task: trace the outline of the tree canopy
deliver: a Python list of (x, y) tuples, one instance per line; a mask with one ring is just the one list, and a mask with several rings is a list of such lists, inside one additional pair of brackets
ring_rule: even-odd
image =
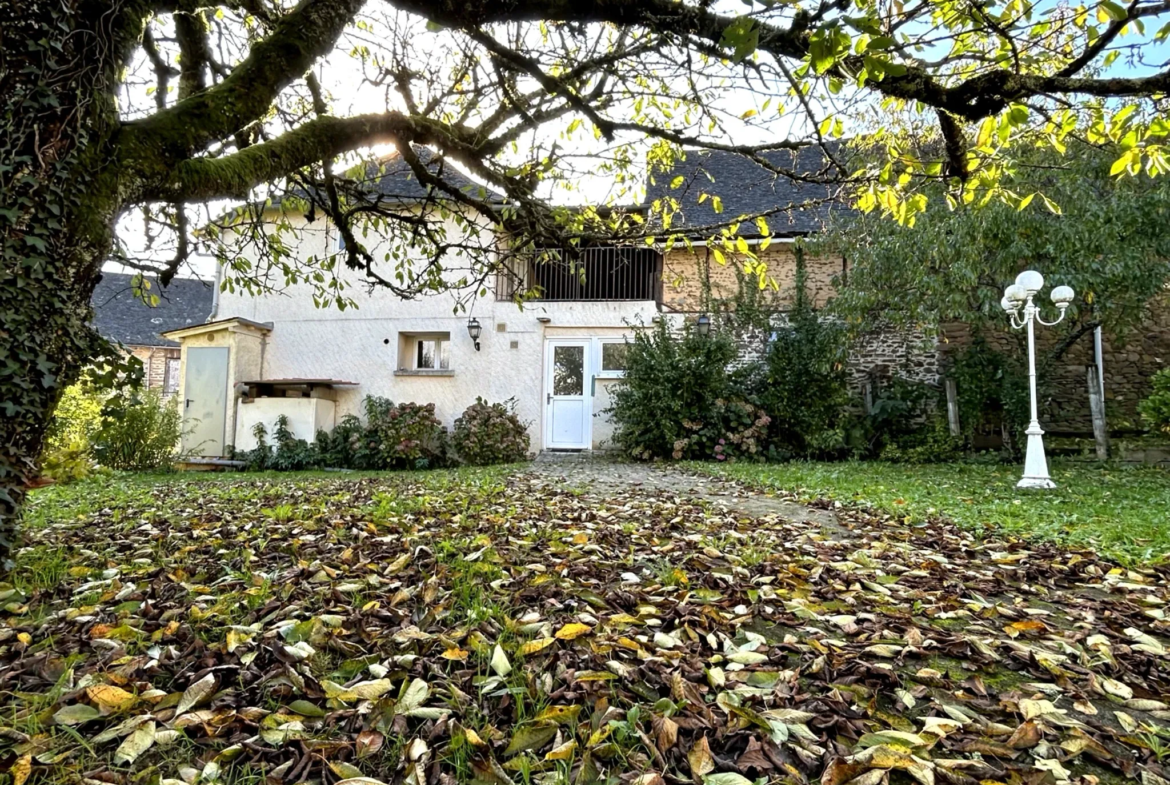
[(1117, 151), (1074, 143), (1064, 155), (1052, 150), (1028, 151), (999, 185), (1009, 193), (1039, 193), (1053, 205), (1050, 209), (1029, 209), (1033, 200), (1025, 196), (1017, 202), (994, 200), (983, 206), (948, 207), (939, 185), (926, 190), (937, 192), (911, 227), (884, 220), (874, 214), (855, 213), (838, 222), (822, 241), (849, 260), (848, 282), (833, 305), (856, 322), (932, 326), (951, 321), (1005, 325), (999, 302), (1005, 288), (1025, 266), (1042, 270), (1050, 286), (1070, 284), (1077, 294), (1066, 328), (1073, 333), (1101, 324), (1123, 332), (1141, 318), (1149, 300), (1164, 292), (1170, 273), (1170, 180), (1163, 178), (1118, 178), (1109, 171), (1118, 159)]
[[(169, 280), (200, 248), (224, 260), (230, 284), (259, 288), (300, 277), (318, 286), (320, 303), (346, 303), (336, 271), (344, 264), (404, 297), (454, 284), (474, 290), (500, 258), (496, 233), (504, 229), (511, 249), (618, 236), (635, 242), (659, 236), (675, 205), (662, 198), (651, 222), (618, 209), (638, 189), (644, 165), (667, 166), (685, 148), (730, 149), (782, 175), (826, 182), (905, 223), (925, 207), (930, 185), (945, 185), (953, 203), (1027, 199), (1001, 186), (1022, 149), (1063, 147), (1072, 139), (1120, 145), (1119, 172), (1157, 174), (1166, 171), (1166, 98), (1170, 67), (1158, 60), (1170, 28), (1170, 0), (1033, 3), (1022, 0), (806, 0), (736, 4), (665, 0), (127, 0), (1, 0), (3, 61), (0, 65), (0, 320), (0, 444), (0, 518), (10, 519), (35, 468), (45, 424), (63, 388), (104, 346), (88, 326), (89, 298), (103, 263), (112, 258)], [(228, 202), (255, 204), (276, 196), (339, 227), (345, 251), (301, 260), (285, 232), (271, 235), (238, 223), (229, 247), (215, 220)], [(392, 145), (434, 197), (407, 210), (361, 188), (378, 163), (378, 145)], [(793, 171), (769, 162), (762, 152), (823, 145), (825, 165), (815, 172)], [(614, 187), (580, 211), (558, 207), (557, 192), (599, 175)], [(369, 227), (413, 247), (410, 257), (376, 258), (362, 238)], [(455, 188), (416, 154), (414, 144), (434, 150), (440, 166), (457, 166), (475, 185)], [(856, 169), (828, 143), (844, 135), (880, 153)], [(116, 226), (137, 209), (146, 249), (118, 238)], [(731, 236), (741, 216), (728, 216), (705, 231)]]

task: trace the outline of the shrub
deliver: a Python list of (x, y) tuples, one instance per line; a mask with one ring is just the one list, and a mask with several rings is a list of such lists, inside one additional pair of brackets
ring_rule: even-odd
[(398, 468), (415, 469), (432, 468), (443, 465), (447, 451), (447, 433), (435, 415), (434, 404), (401, 403), (397, 405), (382, 397), (368, 396), (365, 401), (367, 419), (364, 437), (372, 462), (378, 464), (367, 468), (394, 469)]
[(750, 385), (756, 401), (771, 417), (769, 435), (773, 457), (825, 457), (841, 452), (845, 446), (845, 415), (849, 399), (845, 366), (846, 345), (843, 327), (835, 321), (823, 319), (800, 297), (787, 325), (777, 330), (769, 345), (763, 362)]
[(956, 383), (963, 437), (970, 442), (976, 434), (1003, 433), (1010, 441), (1004, 446), (1007, 451), (1019, 454), (1025, 441), (1023, 434), (1029, 420), (1029, 397), (1027, 376), (1022, 361), (994, 350), (981, 335), (976, 335), (971, 345), (955, 357), (947, 373)]
[(704, 338), (689, 330), (681, 333), (673, 332), (663, 319), (653, 328), (637, 332), (628, 350), (626, 375), (615, 387), (610, 412), (615, 424), (614, 443), (627, 454), (640, 460), (711, 457), (703, 454), (708, 441), (692, 438), (711, 425), (713, 401), (736, 399), (727, 367), (736, 357), (735, 345), (726, 335), (714, 333)]
[(59, 484), (67, 484), (84, 478), (92, 471), (93, 463), (90, 446), (87, 442), (78, 441), (65, 445), (58, 445), (44, 452), (41, 463), (41, 475)]
[(262, 423), (258, 423), (252, 427), (252, 434), (257, 443), (253, 449), (245, 451), (232, 449), (230, 457), (244, 462), (244, 469), (248, 471), (260, 471), (269, 468), (272, 459), (273, 451), (268, 441), (267, 429)]
[(174, 461), (181, 434), (181, 416), (175, 401), (166, 401), (158, 390), (145, 390), (129, 404), (114, 410), (107, 410), (101, 427), (92, 440), (94, 455), (99, 463), (110, 468), (126, 470), (156, 470), (170, 467)]
[(87, 382), (83, 381), (66, 388), (50, 422), (42, 452), (41, 475), (58, 483), (67, 483), (81, 479), (89, 474), (93, 466), (91, 440), (101, 427), (104, 396)]
[(1170, 367), (1155, 373), (1151, 380), (1153, 388), (1151, 395), (1139, 404), (1139, 410), (1144, 421), (1150, 429), (1170, 436)]
[(286, 415), (280, 415), (277, 419), (273, 434), (276, 444), (276, 449), (269, 462), (269, 468), (278, 471), (296, 471), (314, 467), (319, 464), (320, 457), (315, 449), (306, 441), (294, 436), (288, 426), (288, 419)]
[[(380, 443), (375, 433), (367, 433), (366, 426), (359, 417), (351, 414), (343, 417), (329, 434), (320, 430), (317, 435), (316, 446), (322, 465), (330, 468), (369, 469), (383, 469)], [(367, 410), (370, 398), (366, 398)]]
[(88, 450), (89, 442), (101, 427), (104, 398), (92, 385), (84, 381), (75, 384), (65, 389), (51, 420), (46, 434), (45, 453), (72, 448), (80, 444)]
[(762, 460), (764, 456), (764, 441), (771, 418), (760, 408), (742, 400), (727, 401), (719, 398), (712, 403), (709, 413), (702, 422), (684, 421), (683, 425), (694, 433), (690, 436), (676, 443), (672, 458), (688, 457), (733, 462), (738, 459)]
[(877, 390), (868, 413), (858, 416), (849, 430), (849, 444), (853, 458), (878, 457), (895, 462), (930, 462), (924, 456), (921, 460), (912, 456), (923, 456), (932, 451), (954, 457), (961, 447), (962, 440), (950, 436), (945, 419), (939, 389), (930, 385), (895, 376), (884, 381)]
[(526, 426), (515, 413), (516, 402), (514, 398), (501, 403), (488, 403), (478, 396), (475, 404), (470, 405), (455, 422), (452, 435), (452, 445), (457, 458), (465, 464), (479, 466), (520, 461), (527, 459), (530, 441)]

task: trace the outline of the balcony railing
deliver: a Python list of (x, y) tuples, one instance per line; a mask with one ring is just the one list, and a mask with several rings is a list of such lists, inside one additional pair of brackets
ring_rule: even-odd
[(496, 291), (498, 300), (532, 299), (547, 301), (652, 301), (658, 299), (662, 274), (661, 254), (652, 248), (618, 246), (593, 248), (581, 250), (546, 249), (533, 253), (531, 258), (515, 260), (512, 267), (497, 274)]

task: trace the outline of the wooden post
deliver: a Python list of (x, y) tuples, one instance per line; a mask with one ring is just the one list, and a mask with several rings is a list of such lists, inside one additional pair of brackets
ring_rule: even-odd
[(1087, 378), (1089, 394), (1089, 400), (1094, 436), (1096, 444), (1096, 452), (1098, 460), (1104, 461), (1108, 459), (1109, 449), (1104, 410), (1104, 404), (1098, 370), (1096, 364), (1092, 364), (1087, 367)]
[(874, 396), (873, 395), (873, 382), (869, 379), (862, 382), (862, 396), (865, 413), (868, 415), (872, 413)]
[(959, 403), (957, 397), (957, 386), (954, 379), (946, 378), (944, 382), (946, 396), (947, 414), (949, 427), (951, 435), (956, 437), (960, 436), (961, 432), (959, 414)]

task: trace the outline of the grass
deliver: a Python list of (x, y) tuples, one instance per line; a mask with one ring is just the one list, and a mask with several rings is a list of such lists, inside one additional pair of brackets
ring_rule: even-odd
[(1015, 488), (1021, 471), (1019, 466), (966, 463), (912, 465), (877, 462), (845, 463), (798, 462), (766, 465), (740, 463), (728, 465), (694, 464), (695, 469), (730, 477), (754, 485), (788, 492), (805, 501), (821, 498), (870, 508), (918, 522), (938, 515), (977, 532), (993, 526), (1015, 534), (1067, 544), (1089, 546), (1128, 565), (1166, 560), (1170, 554), (1170, 472), (1158, 468), (1087, 464), (1057, 461), (1050, 467), (1057, 489), (1042, 491)]
[[(137, 503), (147, 503), (156, 489), (169, 486), (202, 487), (210, 501), (239, 502), (259, 500), (271, 495), (273, 502), (267, 510), (271, 518), (284, 523), (302, 512), (288, 497), (305, 497), (322, 480), (358, 480), (366, 478), (387, 478), (394, 482), (407, 482), (425, 477), (427, 487), (437, 492), (469, 484), (496, 484), (512, 470), (508, 465), (411, 472), (346, 471), (249, 472), (165, 473), (100, 472), (74, 484), (44, 487), (30, 493), (23, 521), (25, 529), (37, 529), (48, 523), (84, 519), (105, 509), (111, 509), (116, 513)], [(392, 512), (401, 513), (418, 507), (421, 500), (390, 495), (385, 502)], [(273, 486), (279, 486), (279, 491), (274, 495)]]
[[(827, 538), (819, 521), (726, 515), (717, 505), (643, 487), (566, 488), (559, 478), (498, 468), (378, 474), (101, 475), (81, 484), (34, 491), (13, 584), (0, 584), (0, 760), (20, 762), (35, 784), (176, 781), (215, 763), (221, 785), (290, 781), (418, 782), (438, 772), (443, 782), (564, 783), (653, 776), (683, 783), (696, 748), (732, 761), (778, 732), (760, 713), (780, 704), (796, 712), (786, 745), (808, 781), (822, 779), (823, 759), (802, 746), (808, 740), (843, 753), (858, 743), (856, 727), (914, 732), (925, 717), (937, 721), (976, 675), (987, 695), (963, 706), (981, 717), (950, 732), (958, 753), (996, 726), (1004, 739), (1018, 723), (1021, 694), (1061, 695), (1056, 710), (1112, 717), (1117, 702), (1092, 685), (1131, 690), (1140, 700), (1123, 706), (1137, 730), (1101, 720), (1082, 727), (1118, 751), (1117, 766), (1159, 765), (1170, 753), (1156, 698), (1170, 693), (1165, 667), (1168, 567), (1119, 572), (1090, 552), (1060, 553), (1006, 537), (977, 541), (945, 522), (909, 527), (853, 508), (839, 511), (844, 536)], [(1082, 497), (1028, 495), (1014, 506), (1014, 472), (1005, 467), (802, 465), (728, 468), (746, 478), (896, 509), (903, 516), (932, 517), (930, 491), (969, 507), (995, 503), (945, 482), (1001, 488), (1009, 513), (1045, 498), (1087, 517), (1097, 509), (1165, 509), (1165, 473), (1056, 466), (1057, 478)], [(879, 685), (891, 668), (913, 693), (914, 706)], [(1075, 777), (1088, 770), (1108, 784), (1113, 773), (1075, 757), (1064, 762)], [(845, 482), (882, 484), (882, 491), (845, 493)], [(1050, 688), (1056, 657), (1077, 657)], [(1021, 780), (1038, 777), (1021, 751)], [(809, 729), (796, 716), (831, 716)], [(710, 734), (726, 715), (735, 732)]]

